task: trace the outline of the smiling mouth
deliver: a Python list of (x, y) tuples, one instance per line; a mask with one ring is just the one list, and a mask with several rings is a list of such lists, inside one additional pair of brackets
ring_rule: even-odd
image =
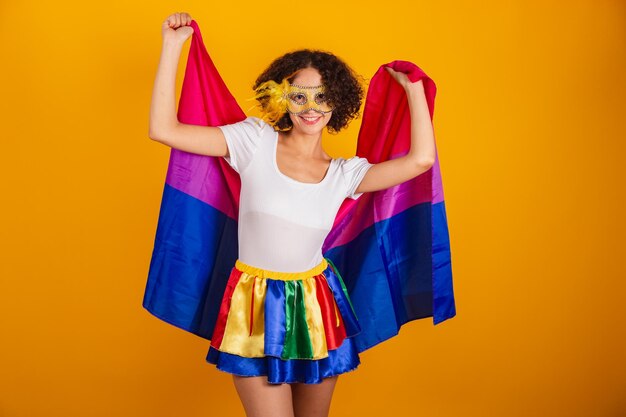
[(304, 117), (306, 116), (298, 116), (303, 119), (305, 123), (310, 125), (313, 124), (317, 123), (322, 117), (320, 116)]

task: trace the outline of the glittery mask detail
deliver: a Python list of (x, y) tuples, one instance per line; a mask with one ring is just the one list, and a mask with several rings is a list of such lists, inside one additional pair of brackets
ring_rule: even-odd
[(287, 111), (292, 114), (297, 115), (313, 110), (323, 115), (332, 112), (332, 108), (329, 104), (326, 97), (324, 85), (314, 86), (302, 86), (294, 84), (290, 84), (286, 95), (288, 102)]

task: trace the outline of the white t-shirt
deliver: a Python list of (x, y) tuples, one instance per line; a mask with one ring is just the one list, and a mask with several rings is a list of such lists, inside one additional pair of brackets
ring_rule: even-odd
[(220, 127), (224, 134), (230, 155), (224, 158), (240, 176), (241, 184), (238, 225), (239, 258), (242, 262), (261, 268), (275, 271), (290, 272), (306, 271), (318, 265), (324, 259), (321, 250), (324, 240), (331, 229), (338, 210), (345, 198), (357, 199), (363, 193), (354, 193), (369, 168), (373, 165), (365, 158), (355, 156), (349, 159), (339, 158), (333, 159), (325, 177), (318, 183), (307, 183), (298, 181), (282, 173), (278, 168), (276, 157), (278, 134), (271, 125), (256, 117), (249, 117), (242, 121)]

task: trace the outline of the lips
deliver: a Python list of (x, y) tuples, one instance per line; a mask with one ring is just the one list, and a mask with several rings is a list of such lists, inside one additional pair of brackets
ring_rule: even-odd
[(317, 123), (321, 118), (321, 116), (317, 116), (309, 117), (299, 116), (303, 121), (305, 124), (309, 125), (313, 125)]

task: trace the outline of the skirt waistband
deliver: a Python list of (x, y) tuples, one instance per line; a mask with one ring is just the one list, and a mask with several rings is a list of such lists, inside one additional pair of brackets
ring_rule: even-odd
[(287, 272), (273, 271), (256, 267), (245, 263), (237, 259), (235, 263), (235, 268), (250, 275), (253, 275), (262, 278), (267, 278), (279, 280), (295, 280), (307, 278), (321, 274), (328, 266), (328, 262), (324, 257), (321, 262), (316, 266), (308, 270), (300, 272)]

